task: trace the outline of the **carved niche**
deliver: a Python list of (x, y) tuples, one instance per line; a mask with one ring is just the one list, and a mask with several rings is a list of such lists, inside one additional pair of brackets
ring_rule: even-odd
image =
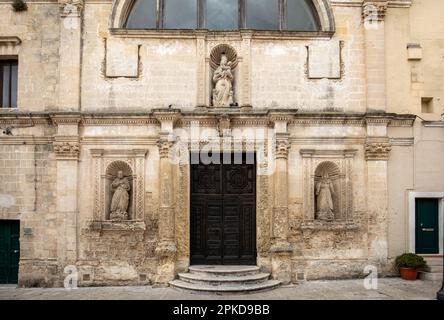
[[(93, 190), (94, 208), (93, 221), (121, 221), (125, 220), (140, 221), (144, 220), (145, 192), (144, 172), (145, 164), (145, 160), (148, 150), (141, 149), (125, 150), (115, 150), (93, 149), (91, 151), (93, 164), (92, 165), (94, 181)], [(115, 195), (120, 184), (121, 189), (119, 194)], [(114, 206), (112, 207), (114, 197)], [(126, 190), (128, 194), (123, 191)]]
[(300, 152), (303, 159), (303, 182), (304, 198), (303, 203), (304, 217), (304, 221), (352, 221), (353, 217), (352, 184), (351, 180), (352, 174), (352, 162), (357, 150), (352, 149), (342, 150), (324, 150), (302, 149)]
[(211, 88), (211, 105), (214, 107), (227, 107), (234, 106), (236, 98), (235, 97), (236, 77), (235, 70), (238, 63), (238, 59), (236, 51), (233, 47), (225, 44), (220, 44), (213, 48), (210, 54), (211, 80), (212, 83)]

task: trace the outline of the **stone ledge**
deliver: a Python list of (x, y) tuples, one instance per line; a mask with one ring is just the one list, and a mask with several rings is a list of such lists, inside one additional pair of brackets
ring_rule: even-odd
[(252, 39), (273, 40), (315, 39), (332, 39), (334, 32), (332, 31), (305, 31), (273, 30), (258, 30), (244, 29), (233, 31), (214, 31), (203, 29), (149, 29), (137, 29), (111, 28), (109, 29), (111, 36), (122, 37), (149, 38), (160, 39), (158, 38), (177, 39), (189, 39), (204, 38), (208, 40), (223, 39), (237, 40), (239, 41), (246, 37), (251, 37)]
[(134, 220), (118, 221), (106, 220), (104, 221), (91, 221), (89, 224), (89, 229), (93, 231), (146, 231), (146, 225), (144, 221)]
[(340, 230), (338, 231), (344, 230), (342, 231), (353, 230), (357, 230), (360, 228), (359, 227), (355, 222), (351, 221), (324, 221), (315, 220), (311, 221), (306, 221), (301, 223), (300, 228), (301, 230), (328, 231), (333, 231)]

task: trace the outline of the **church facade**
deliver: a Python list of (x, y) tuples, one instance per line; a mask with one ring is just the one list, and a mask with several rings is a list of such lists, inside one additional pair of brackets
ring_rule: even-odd
[(80, 285), (165, 285), (193, 265), (255, 265), (284, 284), (313, 279), (334, 279), (360, 277), (374, 269), (382, 276), (395, 275), (394, 258), (405, 251), (439, 256), (443, 251), (444, 145), (444, 123), (442, 119), (444, 90), (443, 30), (440, 14), (444, 9), (440, 0), (396, 0), (392, 1), (342, 0), (235, 0), (226, 2), (207, 0), (61, 0), (27, 1), (27, 9), (16, 11), (9, 1), (0, 0), (0, 53), (2, 96), (0, 114), (0, 221), (0, 283), (17, 283), (21, 286), (62, 286), (66, 277), (75, 274)]

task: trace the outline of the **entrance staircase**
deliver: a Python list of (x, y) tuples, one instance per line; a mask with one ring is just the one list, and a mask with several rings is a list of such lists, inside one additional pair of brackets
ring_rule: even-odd
[(248, 293), (268, 290), (273, 289), (280, 285), (280, 281), (276, 280), (270, 280), (270, 274), (260, 272), (259, 267), (254, 266), (200, 265), (198, 266), (191, 266), (188, 273), (180, 273), (179, 278), (170, 282), (171, 287), (181, 290), (193, 293), (209, 293), (213, 294), (236, 293)]
[(438, 280), (442, 281), (443, 279), (443, 257), (442, 255), (438, 255), (432, 256), (422, 255), (425, 260), (426, 260), (427, 264), (427, 266), (425, 270), (419, 272), (419, 278), (425, 280)]

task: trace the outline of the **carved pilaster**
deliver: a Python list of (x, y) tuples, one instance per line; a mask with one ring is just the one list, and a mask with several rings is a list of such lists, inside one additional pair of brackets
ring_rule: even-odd
[(389, 158), (390, 153), (391, 149), (392, 148), (390, 143), (386, 142), (367, 142), (365, 146), (365, 157), (367, 161), (387, 161)]

